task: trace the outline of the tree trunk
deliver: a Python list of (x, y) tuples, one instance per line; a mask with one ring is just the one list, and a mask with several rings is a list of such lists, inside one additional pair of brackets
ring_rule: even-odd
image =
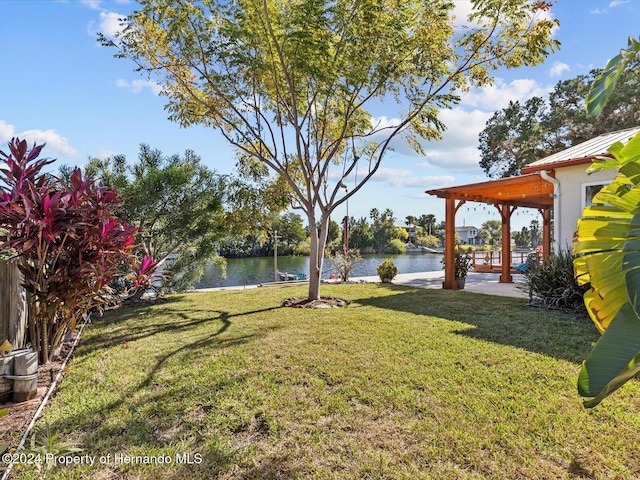
[(320, 300), (320, 279), (323, 265), (324, 253), (328, 231), (329, 217), (325, 215), (322, 216), (319, 234), (315, 222), (315, 217), (313, 213), (309, 213), (308, 216), (310, 236), (311, 237), (310, 248), (310, 262), (308, 300)]
[(49, 330), (48, 319), (45, 317), (41, 317), (40, 320), (40, 333), (39, 331), (40, 336), (39, 341), (40, 351), (39, 355), (41, 364), (47, 364), (49, 361)]

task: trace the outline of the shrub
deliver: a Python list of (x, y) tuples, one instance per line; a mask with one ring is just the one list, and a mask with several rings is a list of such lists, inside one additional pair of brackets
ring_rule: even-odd
[(391, 258), (386, 258), (377, 268), (377, 272), (381, 280), (382, 281), (389, 280), (393, 280), (397, 274), (398, 270)]
[(560, 252), (540, 262), (536, 261), (528, 261), (526, 270), (524, 274), (525, 280), (522, 288), (529, 292), (531, 300), (546, 307), (573, 310), (586, 315), (586, 309), (584, 305), (583, 295), (589, 286), (579, 286), (574, 278), (573, 255), (568, 251), (560, 251)]
[[(122, 207), (122, 200), (113, 189), (106, 189), (83, 177), (78, 168), (70, 175), (70, 185), (40, 171), (54, 160), (37, 160), (43, 146), (35, 146), (29, 151), (26, 141), (14, 139), (9, 143), (10, 153), (0, 152), (6, 166), (0, 172), (0, 224), (3, 228), (0, 238), (0, 250), (10, 250), (20, 258), (19, 268), (24, 277), (24, 287), (30, 295), (29, 334), (33, 348), (38, 352), (41, 363), (47, 363), (60, 347), (69, 330), (73, 330), (77, 321), (83, 314), (100, 305), (103, 288), (113, 279), (125, 273), (132, 257), (135, 228), (119, 220), (115, 213)], [(137, 267), (132, 282), (137, 285), (147, 284), (155, 264), (150, 258), (145, 258)]]
[(391, 240), (386, 246), (385, 253), (392, 254), (402, 254), (406, 252), (406, 248), (404, 242), (401, 240), (396, 238)]
[(345, 253), (339, 252), (331, 253), (328, 249), (325, 253), (325, 256), (330, 260), (336, 270), (338, 271), (343, 282), (348, 282), (351, 272), (362, 262), (362, 258), (358, 250), (354, 249), (355, 250), (349, 250)]

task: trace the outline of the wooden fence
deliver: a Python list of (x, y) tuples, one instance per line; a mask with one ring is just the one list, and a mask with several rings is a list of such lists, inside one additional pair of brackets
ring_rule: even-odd
[(27, 320), (28, 316), (27, 297), (26, 292), (21, 285), (21, 274), (17, 266), (17, 260), (4, 260), (0, 261), (0, 342), (6, 338), (11, 342), (15, 349), (25, 347), (27, 335)]

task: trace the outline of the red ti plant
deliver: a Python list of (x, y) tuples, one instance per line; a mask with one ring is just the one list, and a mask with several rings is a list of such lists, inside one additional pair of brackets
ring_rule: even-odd
[(5, 167), (0, 170), (0, 248), (9, 249), (20, 259), (19, 266), (24, 278), (24, 285), (30, 297), (29, 331), (32, 345), (39, 353), (40, 361), (45, 364), (58, 352), (64, 339), (83, 315), (101, 304), (105, 287), (111, 280), (127, 271), (131, 260), (135, 228), (118, 219), (116, 215), (123, 204), (115, 189), (104, 188), (90, 179), (83, 178), (79, 168), (73, 172), (68, 186), (58, 178), (42, 172), (43, 168), (54, 160), (37, 160), (44, 145), (36, 146), (29, 150), (25, 140), (13, 139), (9, 144), (9, 154), (0, 151), (0, 155), (5, 161)]

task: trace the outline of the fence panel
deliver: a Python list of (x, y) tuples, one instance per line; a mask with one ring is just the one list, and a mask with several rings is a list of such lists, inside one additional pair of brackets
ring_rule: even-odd
[(17, 266), (18, 259), (0, 261), (0, 342), (4, 338), (8, 338), (15, 348), (23, 348), (26, 346), (28, 309), (26, 292), (21, 285), (21, 274)]

